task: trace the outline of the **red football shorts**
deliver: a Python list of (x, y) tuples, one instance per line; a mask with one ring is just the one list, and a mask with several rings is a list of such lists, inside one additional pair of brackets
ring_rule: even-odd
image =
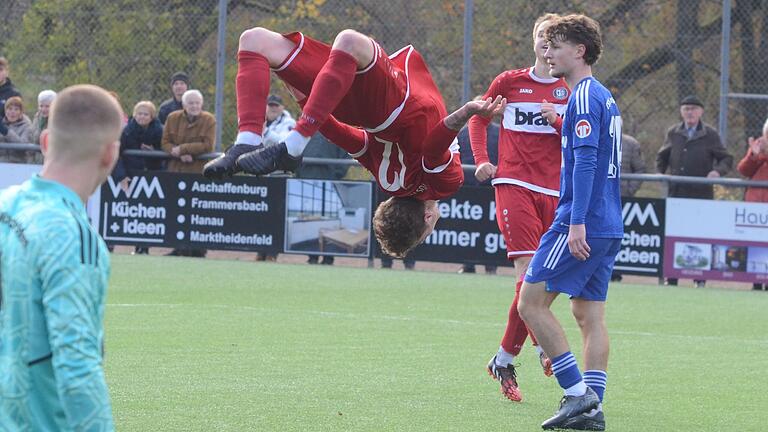
[[(382, 48), (375, 41), (371, 41), (375, 53), (373, 62), (363, 69), (356, 72), (356, 76), (349, 91), (332, 113), (337, 120), (350, 125), (374, 128), (385, 122), (393, 111), (401, 105), (406, 96), (407, 86), (406, 74), (394, 65)], [(282, 35), (296, 44), (296, 48), (281, 65), (272, 70), (284, 81), (304, 94), (309, 95), (316, 76), (327, 61), (331, 50), (331, 46), (306, 36), (301, 33), (292, 33)], [(360, 149), (351, 149), (354, 153)]]
[(513, 261), (519, 257), (528, 257), (533, 256), (539, 244), (541, 238), (552, 224), (558, 202), (558, 197), (538, 193), (517, 185), (499, 184), (495, 188), (497, 223), (506, 243), (508, 260)]

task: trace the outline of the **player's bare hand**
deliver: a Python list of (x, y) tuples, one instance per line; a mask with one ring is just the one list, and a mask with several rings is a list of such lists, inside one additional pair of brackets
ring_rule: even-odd
[(172, 148), (170, 154), (175, 157), (179, 157), (180, 155), (180, 148), (177, 146), (176, 146)]
[(571, 253), (575, 258), (581, 261), (584, 261), (589, 258), (591, 249), (587, 243), (586, 238), (586, 229), (584, 224), (575, 225), (571, 224), (569, 228), (569, 232), (567, 240), (568, 246)]
[(707, 174), (707, 178), (717, 178), (721, 177), (720, 173), (714, 169)]
[(543, 99), (541, 105), (541, 113), (543, 118), (551, 125), (555, 123), (557, 119), (557, 114), (554, 103), (549, 102), (545, 99)]
[(480, 115), (489, 118), (502, 113), (506, 105), (506, 98), (502, 98), (499, 94), (495, 99), (490, 97), (484, 100), (470, 101), (465, 105), (468, 109), (470, 115)]
[(191, 163), (195, 160), (194, 159), (191, 155), (188, 154), (180, 156), (180, 160), (185, 163)]
[(482, 183), (489, 179), (494, 178), (496, 173), (497, 167), (489, 162), (485, 162), (476, 167), (475, 176), (478, 181)]
[(489, 162), (484, 162), (477, 166), (477, 169), (475, 169), (475, 178), (481, 183), (489, 179), (496, 177), (496, 165)]

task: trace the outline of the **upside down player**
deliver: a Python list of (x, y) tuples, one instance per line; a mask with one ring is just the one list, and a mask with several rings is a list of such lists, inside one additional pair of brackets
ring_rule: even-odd
[[(543, 429), (605, 430), (602, 402), (607, 380), (606, 370), (609, 352), (609, 343), (605, 320), (605, 302), (616, 255), (620, 249), (623, 232), (622, 208), (620, 199), (621, 115), (609, 90), (593, 77), (591, 67), (598, 59), (602, 50), (602, 36), (597, 22), (583, 15), (569, 15), (554, 20), (546, 31), (548, 46), (545, 56), (553, 76), (564, 77), (574, 92), (568, 102), (562, 126), (562, 167), (560, 197), (554, 222), (542, 239), (526, 273), (519, 303), (519, 312), (551, 359), (554, 373), (565, 394), (555, 415), (542, 424)], [(582, 334), (585, 371), (582, 377), (577, 361), (571, 352), (563, 330), (550, 308), (552, 303), (561, 292), (571, 298), (571, 309)]]
[[(507, 99), (500, 135), (498, 168), (488, 159), (486, 129), (488, 120), (482, 117), (474, 117), (469, 122), (470, 138), (477, 168), (475, 174), (480, 182), (492, 177), (495, 190), (497, 224), (506, 241), (508, 259), (514, 263), (517, 279), (514, 299), (510, 308), (506, 329), (497, 353), (488, 364), (488, 372), (500, 382), (502, 393), (512, 401), (522, 401), (522, 396), (518, 386), (514, 361), (529, 333), (517, 310), (519, 294), (524, 274), (541, 238), (553, 221), (559, 195), (560, 155), (560, 141), (559, 130), (561, 121), (557, 115), (564, 112), (569, 92), (564, 80), (551, 77), (544, 55), (546, 48), (545, 31), (553, 19), (558, 17), (554, 14), (545, 14), (537, 19), (533, 27), (534, 52), (536, 59), (533, 67), (506, 71), (496, 77), (484, 97), (502, 96)], [(552, 376), (551, 364), (531, 333), (531, 338), (538, 351), (545, 375)]]
[[(455, 141), (458, 132), (471, 116), (477, 114), (491, 116), (501, 111), (506, 101), (502, 99), (469, 102), (452, 114), (447, 114), (442, 98), (421, 55), (410, 45), (389, 56), (371, 38), (350, 29), (340, 32), (331, 47), (297, 32), (283, 35), (261, 28), (244, 31), (240, 38), (236, 86), (239, 132), (235, 142), (222, 156), (206, 164), (203, 174), (212, 178), (227, 176), (241, 171), (257, 175), (267, 174), (279, 169), (293, 171), (300, 165), (302, 152), (310, 138), (318, 131), (348, 152), (372, 173), (381, 187), (393, 196), (378, 207), (374, 217), (373, 228), (382, 248), (387, 254), (400, 258), (428, 236), (439, 217), (436, 200), (454, 194), (464, 181)], [(264, 108), (269, 91), (270, 69), (284, 81), (304, 108), (294, 130), (279, 145), (263, 146), (261, 135), (265, 116)]]

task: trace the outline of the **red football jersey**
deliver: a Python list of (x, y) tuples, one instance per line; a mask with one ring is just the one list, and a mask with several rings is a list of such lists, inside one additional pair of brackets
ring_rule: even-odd
[[(389, 56), (394, 67), (391, 73), (396, 80), (399, 74), (405, 75), (407, 88), (405, 97), (383, 123), (376, 127), (362, 129), (354, 128), (331, 117), (320, 130), (328, 139), (345, 149), (367, 169), (371, 172), (382, 189), (393, 196), (410, 196), (421, 200), (440, 199), (451, 195), (456, 192), (463, 182), (463, 176), (456, 138), (458, 131), (448, 130), (443, 121), (447, 114), (442, 97), (433, 81), (426, 64), (420, 54), (410, 45)], [(381, 116), (376, 111), (381, 103), (372, 109), (371, 116)], [(357, 115), (364, 118), (367, 113), (361, 112)]]
[[(485, 95), (486, 98), (500, 96), (507, 98), (507, 105), (504, 112), (499, 137), (499, 158), (497, 172), (491, 184), (515, 184), (540, 193), (559, 197), (559, 186), (561, 162), (560, 135), (541, 115), (541, 104), (544, 99), (554, 104), (559, 115), (564, 114), (570, 92), (564, 79), (542, 78), (533, 75), (533, 67), (507, 71), (495, 78)], [(489, 120), (475, 115), (469, 122), (471, 144), (476, 163), (480, 164), (488, 161), (487, 150), (486, 127)]]

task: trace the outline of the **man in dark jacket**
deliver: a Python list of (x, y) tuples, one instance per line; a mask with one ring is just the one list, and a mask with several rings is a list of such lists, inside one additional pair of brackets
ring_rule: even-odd
[[(680, 110), (683, 122), (673, 126), (667, 131), (665, 143), (657, 155), (657, 172), (662, 174), (668, 172), (673, 175), (716, 178), (726, 174), (731, 169), (733, 158), (724, 147), (716, 130), (701, 120), (704, 110), (702, 102), (696, 96), (688, 96), (682, 100)], [(713, 199), (713, 187), (709, 185), (685, 184), (670, 184), (668, 196), (673, 197), (707, 199)]]
[(4, 109), (5, 101), (10, 98), (16, 96), (21, 97), (21, 94), (12, 83), (9, 77), (9, 63), (5, 57), (0, 56), (0, 119), (4, 118), (5, 114)]
[[(670, 128), (667, 132), (665, 144), (659, 151), (657, 155), (657, 172), (663, 174), (669, 169), (671, 175), (717, 178), (725, 174), (731, 169), (733, 158), (724, 147), (716, 130), (701, 121), (704, 110), (702, 102), (696, 96), (687, 96), (681, 102), (680, 111), (683, 122)], [(673, 184), (669, 186), (669, 197), (708, 199), (713, 199), (713, 187), (709, 185), (687, 184)], [(693, 280), (696, 286), (702, 288), (705, 284), (705, 280)], [(678, 279), (670, 278), (666, 280), (668, 285), (677, 285)]]
[(188, 74), (180, 71), (175, 73), (171, 76), (170, 85), (172, 92), (172, 97), (163, 102), (160, 106), (158, 116), (160, 122), (164, 125), (169, 114), (175, 111), (182, 110), (182, 95), (190, 88), (190, 80)]

